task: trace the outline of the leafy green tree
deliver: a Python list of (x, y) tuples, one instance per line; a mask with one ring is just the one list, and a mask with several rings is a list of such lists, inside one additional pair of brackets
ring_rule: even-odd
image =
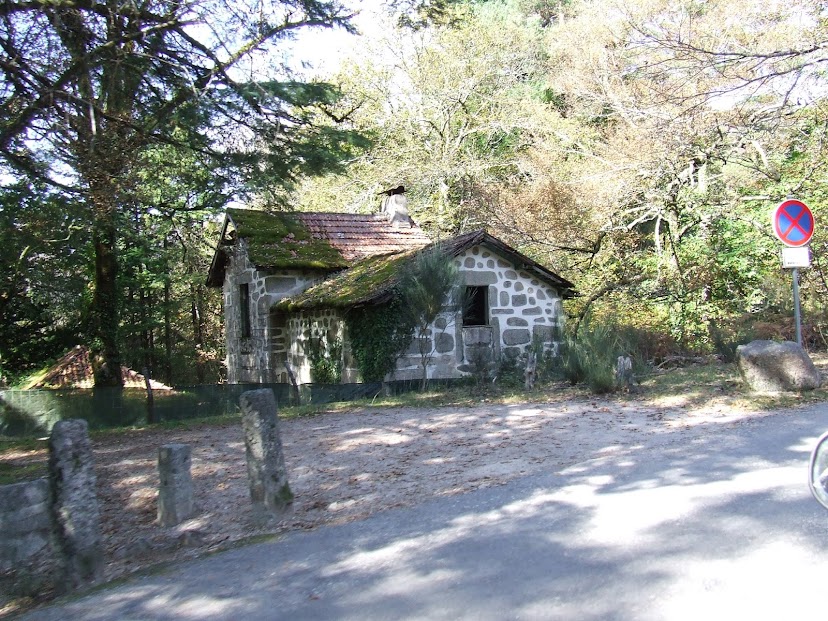
[(132, 197), (133, 205), (129, 226), (124, 226), (121, 244), (122, 268), (118, 284), (126, 302), (123, 313), (121, 338), (129, 366), (138, 369), (147, 368), (153, 376), (169, 384), (188, 384), (219, 380), (222, 343), (221, 307), (219, 294), (205, 287), (204, 278), (213, 255), (217, 222), (214, 215), (226, 200), (223, 185), (194, 151), (169, 145), (157, 145), (144, 151), (139, 160), (139, 182)]
[(421, 389), (425, 391), (428, 381), (428, 365), (432, 357), (433, 346), (430, 332), (437, 317), (443, 312), (453, 316), (462, 302), (462, 289), (464, 282), (454, 261), (443, 252), (438, 244), (425, 251), (419, 253), (404, 267), (399, 280), (399, 290), (402, 319), (407, 324), (413, 326), (414, 339), (418, 346), (422, 370)]
[(411, 212), (418, 223), (436, 236), (472, 229), (484, 223), (477, 209), (481, 189), (489, 185), (523, 182), (537, 171), (534, 146), (545, 139), (555, 142), (556, 118), (544, 101), (540, 76), (545, 66), (541, 29), (497, 3), (464, 8), (461, 20), (451, 26), (432, 28), (426, 33), (390, 28), (385, 39), (371, 46), (358, 58), (347, 59), (337, 79), (343, 87), (345, 111), (352, 110), (356, 126), (373, 137), (373, 146), (353, 159), (346, 175), (307, 182), (298, 198), (305, 209), (324, 209), (334, 196), (339, 207), (354, 210), (377, 205), (376, 193), (402, 183), (406, 186)]
[(261, 59), (294, 31), (307, 27), (348, 27), (348, 15), (337, 3), (312, 0), (287, 0), (270, 3), (203, 0), (187, 3), (164, 0), (130, 3), (97, 1), (79, 3), (9, 0), (0, 9), (0, 76), (0, 153), (7, 170), (27, 179), (36, 179), (79, 198), (86, 206), (94, 258), (93, 284), (89, 315), (96, 385), (121, 385), (119, 335), (121, 300), (119, 285), (121, 227), (129, 226), (139, 174), (138, 159), (147, 148), (172, 144), (199, 154), (227, 184), (266, 177), (274, 185), (291, 183), (301, 170), (311, 172), (339, 160), (351, 147), (349, 134), (331, 127), (315, 133), (307, 107), (315, 103), (323, 115), (332, 89), (320, 84), (307, 88), (285, 79), (282, 66), (254, 81), (268, 67)]
[[(580, 2), (563, 23), (551, 23), (546, 30), (550, 60), (546, 83), (550, 103), (566, 121), (566, 149), (547, 149), (548, 179), (529, 180), (523, 187), (498, 192), (491, 211), (512, 243), (556, 266), (578, 284), (582, 296), (569, 307), (580, 318), (594, 308), (636, 324), (644, 312), (654, 328), (666, 330), (685, 347), (708, 348), (712, 339), (711, 329), (770, 307), (781, 278), (776, 245), (770, 233), (767, 210), (808, 177), (780, 177), (790, 145), (807, 125), (802, 122), (817, 111), (781, 112), (793, 91), (776, 88), (785, 82), (784, 65), (806, 82), (820, 78), (804, 65), (776, 63), (772, 50), (792, 50), (791, 7), (770, 15), (760, 3), (628, 2), (619, 11), (608, 11), (606, 2)], [(819, 168), (819, 148), (805, 156), (814, 175)], [(715, 58), (702, 52), (725, 49), (736, 40), (739, 48)], [(752, 78), (745, 72), (751, 63), (764, 64)], [(577, 217), (578, 227), (568, 226), (561, 216)], [(720, 74), (717, 62), (728, 64), (728, 70)], [(766, 83), (760, 76), (770, 69)]]
[[(610, 317), (637, 334), (649, 334), (661, 346), (711, 351), (723, 338), (740, 339), (751, 333), (785, 336), (791, 277), (779, 268), (779, 244), (772, 236), (767, 212), (790, 193), (810, 203), (819, 222), (824, 219), (827, 132), (824, 41), (828, 35), (821, 2), (798, 2), (770, 9), (758, 0), (666, 1), (549, 0), (482, 3), (456, 11), (457, 21), (415, 32), (393, 31), (378, 53), (367, 52), (341, 72), (346, 108), (358, 124), (376, 137), (375, 146), (355, 159), (348, 175), (313, 180), (304, 186), (303, 206), (316, 209), (332, 204), (353, 211), (361, 210), (379, 190), (404, 182), (414, 218), (435, 236), (485, 226), (518, 249), (577, 283), (581, 296), (567, 303), (575, 327), (591, 313), (600, 320)], [(802, 295), (816, 335), (828, 322), (823, 299), (828, 292), (823, 267), (824, 236), (819, 227), (812, 243), (814, 266), (802, 274)]]
[(0, 188), (0, 227), (3, 243), (0, 247), (0, 264), (3, 268), (0, 274), (0, 380), (10, 381), (23, 372), (29, 371), (44, 360), (56, 357), (75, 344), (78, 325), (85, 321), (83, 310), (87, 299), (86, 282), (88, 235), (81, 207), (76, 201), (36, 184), (20, 183)]

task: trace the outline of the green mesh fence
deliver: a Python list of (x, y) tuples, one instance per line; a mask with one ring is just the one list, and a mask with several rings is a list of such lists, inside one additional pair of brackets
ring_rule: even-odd
[[(148, 395), (145, 390), (104, 388), (85, 390), (0, 390), (0, 436), (13, 437), (39, 436), (49, 433), (55, 422), (66, 419), (79, 418), (87, 420), (91, 430), (143, 424), (149, 421)], [(282, 407), (295, 404), (292, 386), (285, 384), (221, 384), (217, 385), (183, 386), (170, 391), (153, 390), (153, 412), (155, 421), (170, 421), (238, 413), (239, 395), (248, 390), (267, 388), (272, 389), (278, 405)], [(303, 404), (317, 404), (373, 398), (382, 392), (382, 383), (362, 384), (307, 384), (299, 386), (299, 401)], [(391, 392), (395, 394), (418, 388), (418, 382), (391, 382)]]

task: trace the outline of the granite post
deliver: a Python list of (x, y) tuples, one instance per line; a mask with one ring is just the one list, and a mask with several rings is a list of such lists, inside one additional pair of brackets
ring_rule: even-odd
[(628, 392), (632, 392), (633, 382), (633, 369), (631, 357), (624, 355), (619, 355), (617, 359), (615, 375), (616, 383), (617, 387)]
[(61, 573), (57, 588), (65, 592), (98, 582), (103, 576), (104, 562), (101, 541), (100, 517), (95, 487), (94, 459), (88, 434), (88, 426), (85, 420), (76, 419), (57, 422), (53, 427), (49, 441), (49, 473), (54, 544)]
[(279, 515), (287, 511), (292, 503), (293, 495), (289, 487), (279, 431), (276, 401), (271, 389), (261, 389), (244, 392), (240, 397), (240, 404), (245, 441), (250, 493), (255, 509), (262, 512)]
[(159, 485), (157, 514), (159, 523), (163, 526), (167, 527), (176, 525), (192, 516), (194, 491), (191, 473), (191, 446), (186, 444), (168, 444), (160, 447), (158, 457)]

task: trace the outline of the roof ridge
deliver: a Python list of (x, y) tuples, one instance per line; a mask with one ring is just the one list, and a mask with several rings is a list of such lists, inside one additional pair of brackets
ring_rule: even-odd
[[(421, 228), (414, 223), (407, 227), (392, 223), (383, 213), (357, 214), (338, 212), (267, 211), (259, 209), (228, 208), (227, 217), (233, 222), (238, 237), (247, 240), (251, 262), (258, 267), (300, 267), (320, 269), (342, 269), (365, 257), (381, 255), (429, 245), (432, 241)], [(216, 263), (215, 269), (211, 268), (210, 282), (219, 282), (223, 277), (223, 266)]]
[(330, 216), (362, 217), (386, 217), (385, 215), (379, 212), (375, 212), (368, 214), (361, 213), (339, 212), (309, 211), (298, 211), (296, 212), (287, 212), (290, 213), (294, 213), (300, 215)]

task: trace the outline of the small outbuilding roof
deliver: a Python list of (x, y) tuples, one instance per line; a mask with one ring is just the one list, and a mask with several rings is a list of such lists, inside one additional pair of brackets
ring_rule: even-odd
[(212, 262), (207, 282), (211, 286), (221, 286), (228, 259), (227, 247), (235, 244), (238, 239), (245, 239), (250, 262), (258, 268), (283, 268), (337, 270), (349, 267), (366, 258), (418, 249), (432, 242), (413, 221), (408, 225), (392, 224), (385, 214), (361, 214), (302, 212), (269, 212), (257, 210), (232, 208), (227, 210), (220, 243)]
[[(36, 389), (49, 388), (60, 389), (73, 388), (86, 389), (94, 387), (94, 376), (90, 359), (89, 349), (84, 346), (78, 345), (67, 352), (41, 376), (34, 378), (31, 384), (26, 386), (27, 389)], [(145, 388), (146, 382), (144, 376), (125, 366), (121, 366), (121, 370), (125, 388)], [(172, 390), (172, 388), (160, 382), (150, 379), (150, 385), (152, 389), (163, 390)]]
[(370, 304), (382, 303), (391, 297), (403, 265), (421, 251), (435, 246), (450, 257), (456, 257), (476, 245), (486, 246), (516, 264), (517, 268), (529, 272), (537, 278), (558, 290), (563, 298), (571, 298), (576, 295), (574, 285), (483, 230), (463, 234), (422, 248), (367, 258), (295, 296), (282, 299), (275, 304), (274, 308), (287, 311), (306, 310), (317, 308), (347, 308)]

